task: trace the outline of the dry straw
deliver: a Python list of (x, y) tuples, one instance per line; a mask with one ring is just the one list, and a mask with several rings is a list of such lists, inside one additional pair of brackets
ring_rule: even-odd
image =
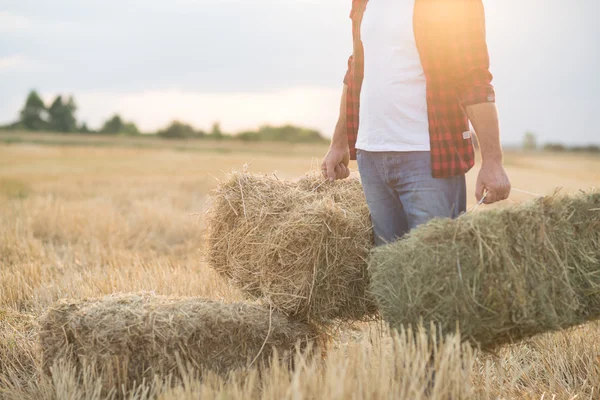
[(37, 336), (37, 326), (35, 316), (28, 314), (23, 314), (7, 308), (0, 307), (0, 398), (2, 398), (1, 388), (3, 383), (2, 377), (12, 375), (20, 382), (24, 382), (28, 374), (35, 374), (37, 367), (35, 360), (35, 347)]
[(454, 332), (458, 322), (463, 337), (479, 344), (484, 348), (490, 348), (547, 331), (575, 326), (600, 317), (600, 192), (595, 191), (574, 196), (555, 196), (538, 199), (534, 202), (509, 208), (467, 215), (457, 220), (436, 220), (415, 230), (403, 240), (375, 250), (370, 261), (371, 288), (385, 318), (395, 328), (411, 324), (415, 326), (421, 319), (438, 324), (443, 332)]
[(190, 369), (200, 372), (207, 370), (220, 374), (251, 365), (266, 365), (276, 354), (279, 361), (290, 362), (297, 346), (301, 349), (313, 348), (306, 343), (318, 339), (318, 333), (308, 325), (292, 321), (280, 313), (254, 305), (246, 304), (230, 304), (193, 298), (173, 298), (141, 294), (112, 295), (104, 298), (76, 301), (62, 301), (51, 307), (41, 320), (40, 341), (45, 372), (67, 360), (83, 371), (92, 368), (95, 376), (100, 376), (106, 387), (132, 387), (134, 382), (141, 383), (144, 379), (151, 380), (155, 374), (179, 376)]
[(296, 182), (284, 182), (273, 176), (256, 175), (243, 172), (232, 172), (212, 193), (212, 203), (207, 215), (207, 259), (210, 265), (251, 296), (265, 300), (275, 308), (298, 319), (321, 322), (333, 319), (356, 320), (375, 314), (375, 304), (367, 295), (368, 284), (367, 263), (368, 252), (372, 246), (372, 232), (368, 210), (359, 180), (355, 178), (333, 183), (324, 182), (322, 177), (314, 175), (308, 176)]

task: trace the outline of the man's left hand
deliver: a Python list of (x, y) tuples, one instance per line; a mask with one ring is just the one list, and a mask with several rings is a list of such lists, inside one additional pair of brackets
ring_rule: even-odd
[(487, 190), (487, 194), (484, 200), (484, 204), (491, 204), (508, 198), (511, 190), (511, 185), (508, 177), (501, 162), (484, 162), (479, 173), (476, 186), (476, 196), (477, 202), (480, 202)]

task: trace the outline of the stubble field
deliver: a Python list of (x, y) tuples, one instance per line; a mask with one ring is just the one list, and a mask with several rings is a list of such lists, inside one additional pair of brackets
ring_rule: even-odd
[[(202, 259), (204, 213), (208, 193), (227, 172), (249, 163), (251, 173), (276, 173), (279, 180), (299, 177), (318, 165), (316, 159), (326, 152), (324, 145), (267, 145), (207, 142), (180, 143), (148, 141), (141, 147), (126, 141), (100, 139), (96, 142), (71, 143), (59, 138), (22, 143), (6, 141), (0, 145), (0, 399), (98, 399), (106, 397), (92, 375), (79, 380), (70, 365), (57, 365), (51, 378), (41, 374), (36, 321), (53, 302), (63, 298), (96, 297), (119, 292), (153, 292), (160, 295), (195, 296), (227, 301), (243, 300), (240, 293), (217, 276)], [(278, 364), (259, 375), (257, 370), (234, 372), (227, 379), (206, 373), (201, 380), (190, 374), (184, 381), (169, 384), (160, 376), (130, 392), (117, 387), (109, 396), (134, 399), (156, 398), (167, 399), (221, 398), (226, 399), (313, 399), (464, 398), (591, 399), (600, 397), (600, 324), (589, 324), (569, 331), (543, 335), (520, 344), (505, 347), (495, 354), (482, 354), (451, 337), (437, 346), (435, 355), (436, 379), (432, 387), (425, 376), (430, 355), (425, 340), (413, 343), (411, 334), (392, 335), (381, 323), (340, 326), (324, 358), (297, 361), (293, 372)], [(514, 187), (530, 193), (551, 194), (559, 186), (565, 193), (600, 185), (600, 158), (588, 155), (508, 153), (505, 162)], [(532, 196), (519, 190), (503, 206), (530, 200)], [(468, 175), (470, 203), (474, 202), (473, 190), (476, 172)]]

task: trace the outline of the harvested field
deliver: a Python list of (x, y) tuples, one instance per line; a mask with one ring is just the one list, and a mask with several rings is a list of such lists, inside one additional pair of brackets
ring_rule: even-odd
[[(38, 367), (38, 362), (34, 348), (37, 341), (38, 328), (36, 319), (33, 315), (18, 313), (13, 310), (0, 307), (0, 361), (0, 377), (6, 376), (12, 373), (14, 379), (22, 383), (26, 383), (28, 375), (35, 374)], [(7, 367), (10, 365), (19, 365), (22, 372), (20, 375), (16, 374)], [(2, 381), (0, 378), (0, 386)]]
[[(600, 389), (600, 324), (594, 322), (568, 330), (539, 335), (513, 345), (499, 347), (494, 354), (481, 354), (453, 335), (434, 347), (427, 341), (411, 342), (412, 334), (397, 337), (376, 322), (337, 327), (325, 357), (299, 358), (295, 369), (288, 369), (285, 361), (260, 371), (256, 366), (224, 377), (209, 371), (200, 378), (191, 375), (178, 382), (166, 375), (157, 375), (133, 389), (111, 388), (120, 395), (105, 396), (91, 370), (81, 375), (73, 363), (59, 363), (51, 377), (42, 372), (36, 321), (59, 299), (101, 298), (115, 293), (144, 291), (170, 297), (199, 297), (227, 303), (241, 302), (246, 296), (208, 266), (200, 249), (205, 247), (205, 221), (203, 212), (207, 195), (218, 185), (214, 178), (251, 161), (251, 172), (271, 175), (274, 170), (281, 180), (292, 180), (304, 175), (311, 167), (311, 158), (325, 155), (326, 146), (265, 145), (202, 141), (153, 141), (154, 148), (137, 148), (137, 139), (102, 137), (102, 148), (82, 134), (83, 143), (68, 146), (65, 141), (78, 139), (73, 136), (44, 133), (31, 134), (35, 143), (0, 145), (0, 400), (109, 399), (119, 397), (131, 400), (180, 400), (211, 399), (252, 400), (285, 399), (289, 400), (328, 399), (478, 399), (573, 400), (596, 400)], [(546, 195), (561, 187), (566, 194), (600, 185), (600, 158), (579, 154), (507, 153), (504, 158), (514, 187)], [(477, 212), (514, 206), (533, 197), (515, 191), (507, 202), (497, 206), (480, 206)], [(428, 362), (434, 352), (437, 388), (427, 391)], [(471, 207), (476, 169), (467, 176)], [(13, 134), (27, 143), (30, 136)], [(123, 140), (131, 141), (131, 146), (121, 145)]]
[(84, 372), (88, 367), (103, 380), (103, 387), (133, 387), (158, 375), (182, 376), (182, 372), (189, 369), (201, 373), (208, 370), (225, 375), (234, 370), (254, 365), (264, 367), (276, 355), (277, 361), (283, 364), (290, 363), (296, 349), (306, 349), (308, 342), (318, 341), (318, 332), (306, 324), (294, 322), (277, 312), (254, 305), (239, 303), (230, 304), (194, 298), (161, 297), (148, 294), (124, 294), (77, 301), (62, 301), (51, 307), (41, 320), (40, 339), (44, 371), (49, 374), (61, 359), (71, 362)]
[(207, 262), (220, 274), (228, 278), (245, 293), (262, 300), (288, 315), (304, 320), (323, 322), (333, 319), (361, 320), (374, 315), (376, 311), (373, 301), (367, 294), (368, 282), (366, 259), (373, 240), (369, 214), (359, 179), (350, 179), (333, 183), (325, 182), (321, 176), (311, 175), (294, 182), (280, 180), (274, 176), (256, 175), (243, 172), (233, 172), (211, 194), (211, 204), (207, 219)]
[(381, 308), (384, 318), (394, 327), (417, 325), (422, 318), (426, 324), (435, 323), (446, 333), (455, 332), (457, 321), (463, 337), (485, 348), (492, 348), (548, 331), (567, 328), (600, 318), (600, 192), (594, 191), (572, 196), (551, 196), (510, 208), (466, 215), (456, 220), (436, 220), (417, 229), (402, 240), (375, 250), (370, 263), (372, 290)]

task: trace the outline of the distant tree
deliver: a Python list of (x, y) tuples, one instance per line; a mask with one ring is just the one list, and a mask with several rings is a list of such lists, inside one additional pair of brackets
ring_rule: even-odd
[(58, 132), (73, 132), (77, 130), (77, 122), (74, 114), (77, 108), (73, 97), (69, 97), (68, 101), (63, 101), (62, 96), (58, 95), (48, 110), (49, 122), (48, 120), (49, 129)]
[(126, 135), (130, 135), (132, 136), (141, 134), (136, 124), (132, 122), (125, 122), (122, 129), (120, 133)]
[(93, 131), (89, 129), (89, 128), (86, 122), (82, 122), (82, 123), (77, 129), (78, 132), (83, 133), (92, 133)]
[(48, 110), (48, 121), (49, 129), (56, 130), (60, 131), (59, 126), (61, 122), (63, 111), (62, 95), (58, 95), (52, 103)]
[(545, 151), (558, 152), (563, 152), (568, 150), (566, 146), (562, 144), (558, 143), (548, 143), (544, 145), (544, 149)]
[(532, 132), (529, 131), (524, 134), (523, 141), (523, 150), (528, 151), (533, 151), (537, 149), (537, 140), (536, 135)]
[(164, 129), (157, 132), (157, 135), (164, 138), (190, 138), (200, 136), (204, 133), (200, 132), (196, 132), (194, 128), (190, 125), (177, 121), (173, 121), (169, 126)]
[(587, 146), (587, 151), (593, 153), (600, 153), (600, 145), (591, 145)]
[(73, 129), (76, 129), (77, 124), (75, 116), (75, 114), (77, 110), (77, 106), (75, 102), (75, 100), (73, 96), (69, 96), (69, 97), (65, 105), (65, 107), (67, 111), (67, 115), (70, 115), (71, 118), (70, 123), (72, 123)]
[(290, 142), (302, 143), (317, 142), (322, 142), (326, 141), (318, 131), (311, 129), (304, 128), (291, 125), (287, 125), (278, 127), (274, 127), (267, 125), (265, 125), (260, 127), (258, 131), (245, 131), (237, 134), (236, 137), (245, 141), (267, 141)]
[(112, 117), (106, 121), (100, 130), (100, 133), (112, 134), (116, 134), (120, 132), (123, 127), (123, 122), (121, 118), (118, 114), (117, 114)]
[(27, 97), (26, 102), (23, 108), (20, 112), (20, 124), (24, 129), (31, 130), (43, 130), (49, 128), (45, 118), (46, 112), (46, 108), (43, 101), (39, 95), (35, 90), (32, 90)]
[(1, 126), (0, 129), (5, 130), (21, 130), (25, 129), (21, 121), (20, 120), (6, 125)]
[(267, 140), (283, 141), (288, 142), (313, 142), (326, 141), (317, 130), (299, 127), (291, 125), (284, 125), (286, 126), (276, 127), (264, 126), (260, 128), (259, 135), (263, 137)]
[(213, 123), (211, 131), (209, 135), (211, 138), (219, 140), (224, 138), (224, 135), (222, 131), (220, 126), (220, 122), (216, 122), (214, 123)]
[(235, 136), (235, 138), (245, 141), (260, 141), (261, 139), (257, 131), (244, 131), (237, 133)]
[(134, 123), (130, 122), (126, 122), (117, 114), (116, 114), (105, 122), (103, 126), (98, 132), (108, 134), (119, 134), (136, 135), (140, 133), (137, 127)]
[(586, 145), (582, 146), (574, 146), (569, 148), (570, 151), (577, 152), (592, 153), (596, 153), (600, 152), (600, 146), (596, 145)]

